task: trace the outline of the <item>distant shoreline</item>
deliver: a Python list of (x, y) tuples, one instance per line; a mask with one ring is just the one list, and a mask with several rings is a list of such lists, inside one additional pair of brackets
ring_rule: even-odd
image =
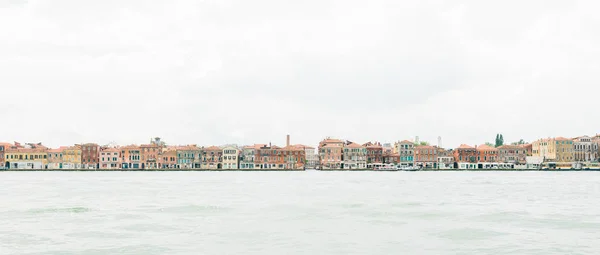
[(7, 169), (3, 170), (0, 170), (0, 172), (297, 172), (312, 171), (335, 172), (466, 172), (535, 172), (540, 172), (544, 171), (548, 172), (585, 171), (600, 171), (600, 169), (521, 169), (423, 169), (416, 171), (392, 170), (394, 171), (384, 170), (362, 169), (325, 169), (327, 170), (303, 169)]

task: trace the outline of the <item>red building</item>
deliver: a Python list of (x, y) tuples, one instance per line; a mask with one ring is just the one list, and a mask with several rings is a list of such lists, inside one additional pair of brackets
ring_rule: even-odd
[(304, 169), (306, 162), (306, 153), (303, 146), (290, 146), (283, 147), (282, 151), (284, 162), (284, 168), (287, 169), (298, 169), (296, 170)]
[(416, 146), (414, 150), (415, 152), (415, 163), (417, 166), (421, 166), (427, 168), (436, 168), (437, 162), (437, 148), (432, 146), (424, 145), (426, 146)]
[(141, 155), (141, 161), (145, 169), (156, 169), (161, 168), (159, 164), (160, 155), (162, 154), (162, 148), (160, 145), (152, 143), (153, 144), (144, 144), (140, 145)]
[(5, 164), (5, 157), (4, 152), (5, 154), (6, 149), (10, 148), (13, 145), (9, 143), (0, 143), (0, 169), (2, 169), (6, 167)]
[(476, 148), (477, 152), (477, 162), (493, 163), (498, 161), (498, 149), (484, 144), (485, 145), (481, 145)]
[(367, 164), (372, 164), (383, 163), (383, 148), (380, 143), (376, 142), (375, 143), (369, 142), (365, 144), (362, 146), (366, 147), (367, 153)]
[(100, 151), (99, 149), (99, 145), (92, 143), (87, 143), (89, 144), (85, 144), (81, 145), (81, 163), (83, 168), (91, 168), (98, 169), (99, 165), (99, 155)]
[(383, 163), (386, 164), (399, 164), (400, 162), (400, 154), (396, 153), (388, 152), (386, 154), (385, 152), (382, 158), (383, 158)]
[(207, 169), (221, 169), (222, 167), (222, 161), (223, 149), (214, 145), (203, 150), (202, 153), (203, 157), (202, 162), (202, 168)]
[(458, 163), (476, 163), (478, 154), (476, 148), (465, 144), (463, 144), (454, 150), (454, 161)]
[(265, 145), (256, 149), (255, 162), (258, 166), (258, 169), (285, 169), (285, 162), (282, 148), (277, 146)]

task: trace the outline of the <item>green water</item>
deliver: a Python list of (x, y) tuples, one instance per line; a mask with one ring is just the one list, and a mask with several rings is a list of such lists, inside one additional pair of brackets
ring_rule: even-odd
[(0, 254), (339, 254), (600, 254), (600, 172), (328, 172), (308, 171), (304, 172), (0, 172)]

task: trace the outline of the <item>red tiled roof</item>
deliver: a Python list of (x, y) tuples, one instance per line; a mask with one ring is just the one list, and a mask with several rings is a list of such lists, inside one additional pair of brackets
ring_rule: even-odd
[(223, 149), (217, 146), (211, 146), (207, 148), (204, 150), (211, 151), (218, 151), (216, 150), (220, 151)]
[(462, 144), (456, 149), (475, 149), (474, 147), (464, 144)]
[(357, 143), (351, 143), (348, 145), (346, 145), (346, 147), (351, 148), (363, 148), (365, 147)]
[(494, 151), (499, 149), (492, 147), (485, 144), (479, 146), (478, 145), (477, 150)]

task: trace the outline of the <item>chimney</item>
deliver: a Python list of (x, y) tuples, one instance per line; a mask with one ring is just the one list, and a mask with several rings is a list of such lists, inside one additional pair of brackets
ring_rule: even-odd
[(290, 146), (290, 135), (288, 134), (286, 138), (286, 147), (289, 146)]

